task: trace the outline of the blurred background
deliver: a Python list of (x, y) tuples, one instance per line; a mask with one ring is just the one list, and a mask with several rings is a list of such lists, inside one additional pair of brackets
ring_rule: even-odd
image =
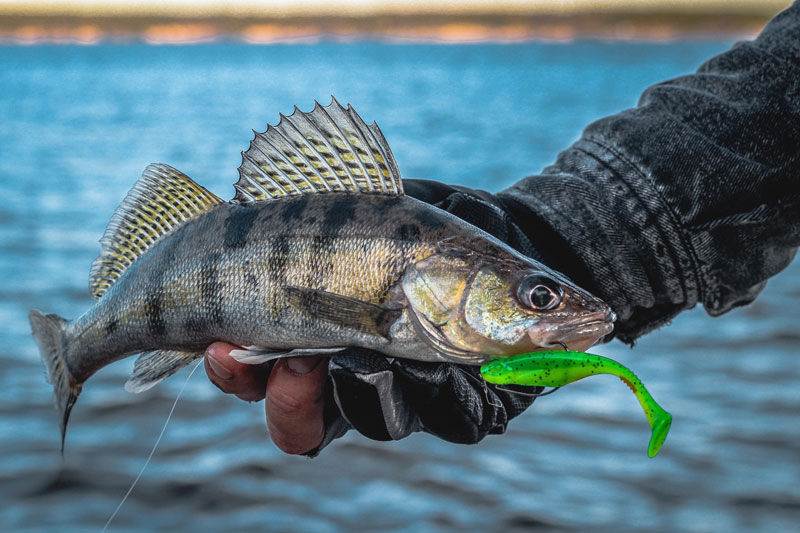
[[(92, 304), (87, 288), (88, 270), (110, 215), (149, 162), (164, 162), (179, 168), (223, 198), (231, 197), (241, 155), (253, 134), (296, 106), (309, 111), (315, 100), (351, 102), (367, 122), (378, 121), (404, 174), (497, 191), (549, 164), (593, 120), (632, 106), (646, 86), (693, 70), (740, 39), (752, 38), (789, 1), (627, 1), (375, 2), (366, 0), (245, 3), (179, 0), (146, 3), (76, 0), (35, 4), (0, 2), (0, 459), (0, 530), (100, 530), (141, 468), (188, 370), (140, 396), (122, 390), (133, 360), (116, 363), (92, 377), (74, 411), (63, 460), (52, 398), (26, 318), (30, 307), (75, 318)], [(218, 392), (198, 370), (189, 384), (154, 459), (111, 528), (121, 530), (419, 531), (482, 530), (573, 531), (788, 531), (800, 524), (800, 364), (800, 267), (796, 262), (773, 279), (756, 303), (713, 320), (696, 308), (629, 348), (615, 341), (596, 350), (633, 368), (674, 418), (672, 433), (656, 459), (645, 456), (650, 431), (635, 399), (617, 378), (602, 376), (574, 384), (540, 400), (511, 424), (507, 434), (465, 447), (420, 434), (396, 443), (373, 442), (351, 433), (313, 460), (283, 455), (267, 440), (262, 404), (247, 404)]]

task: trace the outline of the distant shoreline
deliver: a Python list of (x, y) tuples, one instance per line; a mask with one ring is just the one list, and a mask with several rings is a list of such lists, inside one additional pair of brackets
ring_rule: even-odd
[(231, 14), (198, 15), (185, 13), (163, 15), (123, 13), (16, 13), (6, 8), (0, 11), (0, 44), (74, 43), (83, 44), (138, 42), (157, 44), (180, 44), (228, 41), (262, 44), (299, 42), (376, 40), (395, 42), (423, 42), (446, 43), (552, 41), (561, 42), (583, 39), (606, 39), (660, 41), (730, 37), (749, 37), (757, 34), (773, 14), (755, 11), (681, 13), (676, 11), (653, 12), (631, 11), (556, 14), (552, 13), (396, 13), (338, 16), (300, 15), (273, 16), (258, 14), (239, 15)]

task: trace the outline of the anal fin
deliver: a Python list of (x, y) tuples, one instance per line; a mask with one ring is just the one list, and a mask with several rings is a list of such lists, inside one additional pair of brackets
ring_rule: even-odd
[(139, 393), (147, 390), (169, 377), (185, 366), (203, 357), (205, 352), (185, 352), (165, 350), (159, 350), (142, 353), (135, 363), (132, 373), (125, 385), (127, 391), (133, 393)]

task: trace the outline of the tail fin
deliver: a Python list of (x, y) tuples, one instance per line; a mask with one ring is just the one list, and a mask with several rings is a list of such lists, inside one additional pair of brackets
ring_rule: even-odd
[(70, 374), (66, 361), (64, 352), (65, 344), (63, 325), (66, 320), (54, 314), (43, 314), (35, 309), (28, 314), (34, 338), (38, 345), (43, 362), (46, 368), (48, 380), (54, 387), (56, 407), (60, 416), (60, 427), (62, 442), (61, 451), (63, 452), (67, 424), (71, 410), (83, 386)]

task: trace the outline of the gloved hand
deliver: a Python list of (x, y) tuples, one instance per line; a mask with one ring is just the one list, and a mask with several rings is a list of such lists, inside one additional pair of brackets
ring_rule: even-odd
[[(478, 442), (488, 434), (504, 433), (509, 421), (528, 407), (535, 400), (530, 394), (541, 389), (520, 387), (521, 394), (486, 383), (480, 376), (479, 367), (444, 363), (427, 363), (402, 359), (388, 359), (369, 350), (354, 348), (330, 358), (286, 359), (273, 364), (252, 366), (238, 363), (227, 355), (234, 346), (216, 342), (207, 352), (206, 370), (210, 380), (222, 390), (249, 401), (266, 398), (267, 422), (271, 437), (277, 446), (287, 453), (315, 456), (330, 442), (352, 428), (374, 440), (398, 440), (416, 431), (424, 431), (448, 441), (466, 444)], [(451, 212), (537, 259), (541, 260), (526, 237), (509, 218), (502, 206), (493, 196), (485, 192), (453, 187), (430, 181), (407, 180), (405, 184), (407, 194)]]
[[(798, 178), (800, 48), (796, 37), (800, 12), (800, 1), (771, 20), (756, 40), (739, 44), (702, 65), (697, 73), (658, 83), (645, 91), (638, 106), (590, 124), (578, 142), (560, 154), (555, 164), (495, 195), (426, 181), (405, 181), (406, 193), (450, 212), (483, 229), (528, 256), (571, 278), (574, 283), (603, 299), (619, 316), (612, 334), (627, 344), (701, 302), (714, 317), (753, 300), (771, 277), (790, 264), (800, 245), (800, 200)], [(417, 429), (459, 442), (475, 442), (488, 433), (504, 431), (506, 422), (531, 402), (528, 397), (514, 397), (480, 382), (474, 368), (368, 358), (355, 351), (298, 374), (291, 371), (292, 365), (314, 365), (314, 361), (288, 360), (275, 364), (267, 383), (268, 368), (237, 368), (227, 381), (209, 372), (209, 377), (224, 390), (253, 400), (267, 396), (267, 414), (273, 440), (286, 452), (314, 454), (351, 426), (373, 438), (399, 438)], [(231, 347), (222, 345), (220, 362), (236, 364), (224, 354)]]

